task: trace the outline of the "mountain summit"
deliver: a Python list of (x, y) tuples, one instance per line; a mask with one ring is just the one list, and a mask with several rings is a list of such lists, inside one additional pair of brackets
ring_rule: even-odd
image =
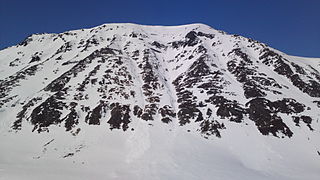
[(202, 24), (194, 24), (168, 27), (162, 26), (148, 26), (132, 24), (105, 24), (94, 28), (69, 31), (57, 34), (33, 34), (19, 44), (0, 51), (0, 150), (0, 179), (35, 179), (44, 177), (54, 179), (243, 179), (320, 179), (320, 59), (289, 56), (260, 42), (237, 35), (231, 35)]

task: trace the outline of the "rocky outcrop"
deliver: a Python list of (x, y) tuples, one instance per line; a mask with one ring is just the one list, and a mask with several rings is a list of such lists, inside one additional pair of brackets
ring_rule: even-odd
[[(221, 132), (227, 130), (230, 123), (248, 125), (251, 121), (262, 135), (271, 135), (275, 137), (291, 137), (295, 135), (295, 127), (303, 128), (304, 123), (310, 131), (315, 131), (320, 103), (320, 82), (319, 65), (304, 63), (294, 60), (262, 43), (236, 35), (229, 35), (202, 25), (192, 25), (179, 28), (179, 32), (164, 28), (160, 32), (155, 28), (141, 27), (137, 25), (105, 25), (94, 29), (54, 34), (41, 34), (31, 36), (17, 46), (9, 48), (14, 54), (5, 55), (6, 50), (0, 51), (0, 58), (4, 65), (0, 67), (1, 76), (0, 81), (0, 113), (12, 108), (16, 118), (12, 123), (12, 129), (18, 131), (22, 129), (25, 121), (33, 127), (33, 131), (42, 132), (49, 131), (51, 126), (60, 126), (73, 134), (80, 133), (80, 124), (91, 125), (107, 125), (112, 130), (125, 130), (132, 128), (139, 122), (151, 125), (161, 122), (165, 125), (176, 124), (180, 126), (192, 126), (205, 137), (214, 136), (219, 137), (223, 136)], [(32, 84), (38, 90), (33, 90), (28, 84)], [(34, 50), (32, 45), (36, 45), (40, 49)], [(51, 49), (43, 48), (50, 45)]]

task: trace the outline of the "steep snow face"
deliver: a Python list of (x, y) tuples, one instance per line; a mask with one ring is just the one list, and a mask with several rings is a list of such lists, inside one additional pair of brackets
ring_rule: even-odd
[(58, 34), (37, 34), (30, 36), (18, 45), (0, 51), (0, 150), (0, 179), (35, 179), (44, 177), (54, 179), (196, 179), (242, 179), (320, 179), (320, 124), (320, 59), (289, 56), (262, 43), (236, 35), (230, 35), (201, 24), (166, 27), (160, 26), (145, 26), (133, 24), (106, 24), (95, 28), (70, 31)]

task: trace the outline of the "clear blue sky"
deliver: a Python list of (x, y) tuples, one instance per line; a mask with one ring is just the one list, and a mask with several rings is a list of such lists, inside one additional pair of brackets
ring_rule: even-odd
[(0, 0), (0, 49), (16, 44), (32, 33), (53, 32), (62, 32), (68, 30), (84, 28), (96, 26), (105, 23), (128, 22), (150, 25), (175, 25), (200, 22), (209, 25), (214, 28), (234, 34), (238, 34), (258, 40), (289, 54), (312, 57), (320, 57), (320, 0), (211, 0), (125, 0), (85, 0)]

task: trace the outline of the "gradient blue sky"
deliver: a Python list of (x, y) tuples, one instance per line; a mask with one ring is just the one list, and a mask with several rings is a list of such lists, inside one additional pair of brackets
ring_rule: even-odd
[(56, 33), (68, 30), (92, 27), (105, 23), (124, 22), (129, 22), (150, 25), (176, 25), (192, 23), (203, 23), (209, 25), (214, 28), (234, 34), (238, 34), (258, 40), (284, 52), (293, 55), (312, 57), (320, 57), (320, 0), (211, 0), (144, 0), (131, 0), (126, 1), (122, 0), (86, 0), (76, 0), (0, 0), (0, 49), (9, 46), (14, 45), (21, 41), (28, 35), (33, 33), (52, 32)]

